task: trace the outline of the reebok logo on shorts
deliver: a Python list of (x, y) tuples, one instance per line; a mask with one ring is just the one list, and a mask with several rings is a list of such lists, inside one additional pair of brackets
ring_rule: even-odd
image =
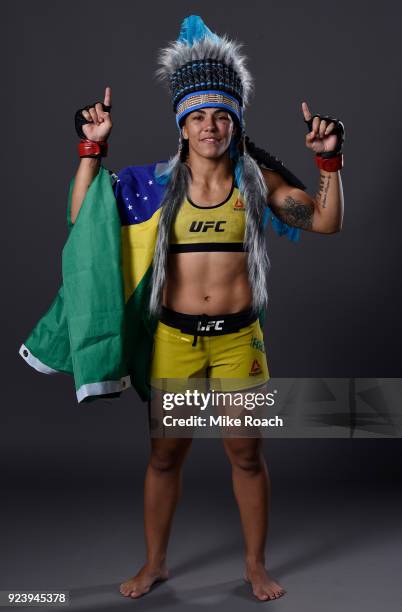
[(254, 376), (262, 373), (262, 369), (260, 364), (257, 359), (254, 359), (250, 370), (249, 372), (249, 376)]

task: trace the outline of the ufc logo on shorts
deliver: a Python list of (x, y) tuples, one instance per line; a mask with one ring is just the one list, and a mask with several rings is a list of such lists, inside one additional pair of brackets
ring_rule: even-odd
[(224, 320), (211, 320), (206, 323), (205, 328), (200, 321), (199, 323), (198, 321), (198, 326), (197, 331), (209, 331), (210, 329), (221, 330), (222, 330), (222, 325), (224, 322)]
[(220, 229), (220, 225), (227, 222), (224, 220), (217, 221), (193, 221), (190, 226), (189, 231), (192, 232), (205, 232), (212, 228), (216, 232), (224, 232), (224, 229)]

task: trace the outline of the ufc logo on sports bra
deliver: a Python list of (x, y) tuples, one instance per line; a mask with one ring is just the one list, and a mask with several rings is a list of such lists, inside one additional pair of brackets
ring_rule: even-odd
[(210, 329), (221, 330), (222, 330), (222, 325), (224, 322), (224, 320), (209, 320), (205, 326), (204, 327), (200, 321), (198, 323), (197, 331), (209, 331)]
[(192, 232), (205, 232), (212, 228), (216, 232), (224, 232), (224, 229), (220, 229), (220, 225), (226, 223), (226, 220), (219, 221), (193, 221), (190, 226), (189, 231)]

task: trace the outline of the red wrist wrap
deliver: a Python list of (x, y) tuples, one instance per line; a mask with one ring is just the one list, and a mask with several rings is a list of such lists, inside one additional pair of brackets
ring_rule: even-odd
[(339, 154), (334, 157), (330, 158), (324, 158), (318, 155), (315, 156), (315, 161), (317, 166), (321, 169), (330, 172), (335, 172), (343, 168), (343, 154)]
[(78, 150), (80, 158), (85, 157), (106, 157), (108, 152), (108, 144), (106, 141), (102, 141), (96, 142), (87, 139), (85, 140), (81, 140), (78, 146)]

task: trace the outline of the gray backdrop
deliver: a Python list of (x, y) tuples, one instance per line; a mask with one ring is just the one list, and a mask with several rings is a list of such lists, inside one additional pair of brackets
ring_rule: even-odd
[[(182, 18), (198, 13), (214, 31), (243, 41), (256, 84), (255, 95), (246, 115), (247, 132), (253, 141), (281, 158), (307, 185), (312, 196), (318, 187), (318, 173), (310, 153), (305, 147), (301, 103), (305, 99), (313, 111), (340, 117), (346, 125), (345, 167), (342, 173), (345, 197), (344, 229), (333, 236), (303, 233), (298, 246), (268, 230), (268, 246), (272, 267), (269, 280), (270, 298), (265, 334), (270, 375), (280, 377), (401, 377), (401, 323), (400, 240), (402, 213), (400, 198), (400, 106), (402, 99), (399, 58), (401, 10), (399, 3), (336, 2), (191, 2), (147, 3), (101, 0), (76, 2), (24, 1), (2, 4), (3, 86), (2, 117), (6, 138), (3, 147), (3, 235), (2, 350), (1, 479), (21, 501), (21, 522), (33, 513), (27, 502), (27, 491), (39, 491), (52, 497), (57, 489), (69, 500), (78, 486), (128, 487), (140, 509), (143, 477), (149, 447), (145, 406), (131, 389), (118, 402), (77, 405), (72, 381), (67, 376), (47, 377), (29, 368), (18, 355), (19, 346), (51, 303), (61, 282), (61, 253), (66, 237), (66, 188), (78, 165), (73, 117), (75, 109), (102, 97), (106, 85), (113, 87), (113, 131), (106, 166), (114, 170), (166, 158), (176, 151), (178, 136), (169, 97), (153, 76), (158, 48), (177, 37)], [(335, 483), (366, 483), (373, 492), (386, 482), (393, 492), (400, 477), (400, 440), (327, 440), (264, 441), (275, 488), (303, 487), (311, 482), (330, 490)], [(230, 473), (219, 440), (196, 440), (185, 468), (188, 511), (193, 512), (198, 493), (210, 496), (211, 487), (230, 495)], [(0, 588), (18, 587), (19, 555)], [(61, 537), (62, 529), (56, 520), (54, 537)], [(141, 538), (141, 519), (135, 526)], [(22, 583), (28, 586), (30, 573)]]

